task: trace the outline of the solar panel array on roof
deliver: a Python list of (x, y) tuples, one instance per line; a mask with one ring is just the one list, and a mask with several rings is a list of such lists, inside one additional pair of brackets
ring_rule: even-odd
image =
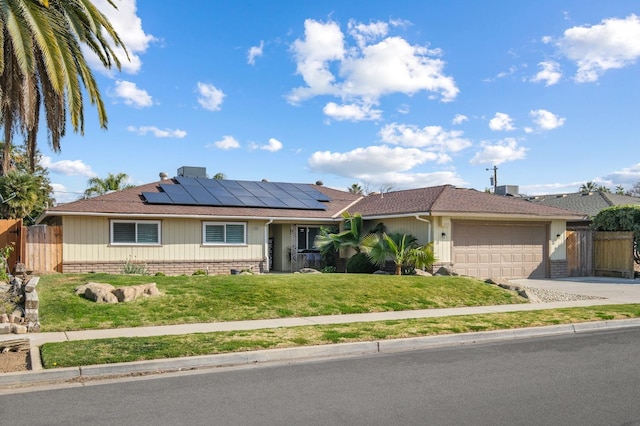
[(249, 207), (288, 208), (315, 210), (325, 210), (326, 206), (321, 202), (329, 202), (330, 198), (310, 185), (285, 183), (221, 180), (179, 176), (175, 178), (176, 184), (159, 184), (161, 192), (143, 192), (142, 194), (148, 204), (156, 204)]

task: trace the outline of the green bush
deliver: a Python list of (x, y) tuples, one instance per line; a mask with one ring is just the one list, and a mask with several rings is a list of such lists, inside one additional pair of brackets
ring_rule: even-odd
[(357, 253), (348, 260), (346, 268), (348, 273), (355, 273), (370, 274), (376, 271), (377, 267), (371, 262), (368, 256), (364, 253)]
[(153, 275), (160, 277), (166, 276), (166, 274), (162, 272), (159, 271), (157, 272)]
[(196, 276), (199, 275), (207, 275), (206, 271), (202, 269), (199, 269), (195, 271), (192, 275)]
[(122, 268), (123, 274), (146, 275), (150, 275), (150, 273), (147, 269), (147, 265), (142, 262), (137, 262), (129, 258), (124, 264)]

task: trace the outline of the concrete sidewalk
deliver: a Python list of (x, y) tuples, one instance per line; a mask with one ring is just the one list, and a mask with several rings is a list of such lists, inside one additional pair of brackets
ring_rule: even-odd
[[(38, 347), (49, 342), (125, 337), (171, 335), (225, 331), (378, 321), (495, 313), (600, 305), (640, 303), (640, 280), (595, 277), (553, 280), (510, 280), (516, 285), (563, 293), (596, 297), (600, 299), (507, 305), (383, 312), (373, 313), (259, 320), (111, 329), (29, 334), (32, 351), (32, 371), (21, 373), (10, 373), (0, 374), (0, 387), (47, 382), (75, 380), (81, 377), (113, 376), (136, 373), (153, 372), (244, 364), (256, 362), (331, 356), (344, 356), (381, 351), (382, 346), (393, 351), (402, 346), (407, 349), (435, 345), (476, 342), (492, 339), (512, 338), (553, 333), (574, 333), (578, 330), (640, 325), (640, 320), (606, 321), (581, 325), (568, 325), (527, 329), (428, 337), (393, 341), (366, 342), (250, 352), (174, 359), (48, 370), (41, 370)], [(15, 339), (17, 335), (3, 335), (0, 340)]]

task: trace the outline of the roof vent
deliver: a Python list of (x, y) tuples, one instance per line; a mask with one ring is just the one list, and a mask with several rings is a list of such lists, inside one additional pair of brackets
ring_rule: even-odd
[(160, 179), (164, 181), (164, 180), (168, 180), (168, 174), (165, 172), (160, 172), (159, 175)]
[(495, 194), (497, 195), (512, 196), (518, 196), (519, 194), (519, 186), (515, 185), (504, 185), (500, 186), (495, 187)]
[(182, 177), (197, 178), (206, 178), (206, 167), (196, 167), (184, 166), (178, 169), (178, 176)]
[(314, 183), (318, 186), (323, 186), (323, 181), (319, 180)]

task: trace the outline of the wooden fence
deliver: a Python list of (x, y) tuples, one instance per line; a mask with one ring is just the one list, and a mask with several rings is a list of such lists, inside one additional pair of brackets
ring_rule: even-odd
[(594, 232), (594, 275), (601, 276), (629, 278), (634, 278), (634, 239), (633, 232)]
[(26, 227), (26, 242), (25, 263), (28, 271), (52, 272), (62, 272), (62, 226), (37, 225)]
[(24, 251), (25, 247), (23, 235), (24, 233), (24, 229), (22, 219), (11, 219), (7, 220), (0, 220), (0, 249), (10, 246), (13, 246), (13, 250), (7, 261), (7, 267), (9, 268), (9, 272), (13, 273), (13, 269), (18, 262), (24, 262)]
[(608, 232), (585, 230), (567, 231), (567, 268), (569, 277), (592, 276), (604, 276), (630, 278), (634, 278), (633, 232)]

